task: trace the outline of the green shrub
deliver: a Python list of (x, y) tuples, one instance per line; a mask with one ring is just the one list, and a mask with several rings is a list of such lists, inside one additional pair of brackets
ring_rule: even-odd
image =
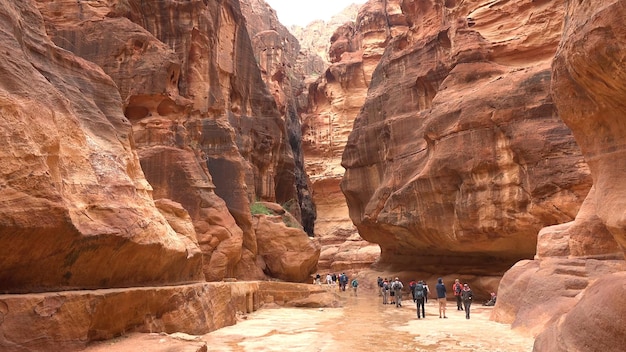
[(251, 204), (250, 208), (251, 212), (252, 215), (256, 215), (260, 214), (265, 215), (272, 215), (272, 212), (263, 204), (258, 202), (254, 202), (256, 203)]

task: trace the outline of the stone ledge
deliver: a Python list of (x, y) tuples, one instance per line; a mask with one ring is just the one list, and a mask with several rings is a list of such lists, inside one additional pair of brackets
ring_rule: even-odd
[(173, 333), (180, 332), (193, 335), (201, 335), (236, 323), (237, 312), (250, 313), (267, 303), (282, 305), (307, 298), (312, 294), (325, 291), (313, 285), (276, 282), (211, 282), (174, 286), (124, 288), (25, 294), (0, 295), (0, 350), (8, 352), (15, 351), (45, 351), (56, 350), (71, 351), (82, 350), (91, 342), (111, 339), (132, 332), (157, 333)]

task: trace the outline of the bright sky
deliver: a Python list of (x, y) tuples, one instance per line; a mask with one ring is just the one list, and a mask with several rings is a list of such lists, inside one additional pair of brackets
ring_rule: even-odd
[(319, 19), (327, 21), (334, 15), (340, 12), (352, 3), (359, 4), (364, 4), (367, 0), (265, 0), (272, 8), (276, 10), (279, 20), (284, 26), (298, 25), (304, 27), (312, 21)]

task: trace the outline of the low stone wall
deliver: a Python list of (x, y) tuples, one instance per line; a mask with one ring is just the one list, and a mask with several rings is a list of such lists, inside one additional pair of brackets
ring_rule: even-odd
[(74, 351), (84, 349), (90, 342), (109, 339), (132, 332), (161, 332), (170, 333), (181, 332), (194, 335), (201, 335), (236, 323), (237, 312), (250, 313), (257, 310), (266, 304), (286, 305), (293, 301), (300, 301), (324, 290), (318, 286), (277, 282), (212, 282), (176, 286), (70, 291), (49, 293), (0, 295), (0, 350), (8, 352), (17, 351), (49, 351), (53, 350)]

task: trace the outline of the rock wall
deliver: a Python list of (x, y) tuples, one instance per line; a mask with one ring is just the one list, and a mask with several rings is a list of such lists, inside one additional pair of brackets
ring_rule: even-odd
[(276, 183), (276, 201), (286, 206), (292, 214), (298, 218), (304, 229), (310, 237), (314, 236), (315, 221), (317, 216), (314, 202), (311, 195), (310, 184), (304, 165), (304, 156), (302, 150), (302, 137), (300, 119), (300, 113), (306, 104), (304, 83), (307, 72), (307, 64), (308, 58), (303, 55), (298, 40), (279, 22), (273, 9), (262, 0), (244, 0), (242, 4), (242, 13), (246, 19), (246, 25), (251, 38), (255, 57), (260, 69), (263, 80), (269, 89), (276, 103), (286, 127), (287, 139), (293, 155), (293, 165), (286, 166)]
[[(49, 35), (56, 44), (82, 58), (97, 64), (115, 81), (121, 95), (124, 113), (132, 125), (132, 141), (146, 178), (154, 190), (152, 194), (155, 199), (170, 199), (180, 204), (190, 217), (198, 244), (202, 252), (204, 277), (209, 280), (219, 280), (225, 277), (256, 279), (266, 277), (258, 251), (258, 239), (253, 227), (250, 204), (258, 200), (278, 202), (297, 198), (295, 160), (285, 126), (273, 98), (261, 77), (238, 1), (203, 2), (147, 1), (77, 2), (76, 1), (38, 2)], [(301, 242), (316, 247), (302, 231)], [(310, 273), (301, 273), (299, 281), (305, 280)]]
[(626, 341), (626, 310), (623, 297), (626, 287), (625, 230), (622, 213), (624, 198), (622, 155), (625, 151), (622, 145), (626, 135), (621, 121), (626, 108), (623, 101), (626, 91), (622, 67), (626, 38), (623, 20), (626, 10), (626, 1), (602, 1), (593, 5), (574, 1), (566, 1), (564, 30), (562, 39), (552, 65), (552, 94), (559, 115), (572, 130), (587, 162), (593, 178), (593, 185), (574, 221), (557, 226), (547, 227), (541, 230), (535, 260), (518, 263), (503, 277), (497, 305), (492, 318), (508, 322), (537, 336), (533, 351), (621, 351)]
[(0, 295), (0, 349), (5, 352), (42, 351), (81, 351), (96, 341), (107, 340), (135, 332), (172, 334), (181, 332), (192, 335), (202, 335), (223, 327), (236, 324), (238, 315), (254, 312), (265, 305), (274, 306), (340, 307), (339, 296), (316, 285), (273, 282), (221, 282), (217, 283), (201, 283), (177, 286), (72, 291), (21, 295)]
[(307, 111), (303, 115), (303, 141), (308, 172), (313, 184), (314, 197), (318, 211), (317, 231), (322, 238), (322, 249), (319, 268), (325, 271), (357, 270), (366, 268), (379, 258), (380, 250), (378, 245), (363, 240), (350, 219), (345, 197), (340, 188), (340, 183), (345, 171), (341, 163), (341, 158), (356, 117), (365, 101), (372, 74), (382, 56), (384, 49), (393, 36), (406, 30), (408, 23), (402, 17), (398, 1), (372, 1), (363, 5), (359, 10), (355, 21), (346, 22), (337, 28), (331, 36), (327, 54), (330, 64), (326, 71), (309, 85), (309, 103)]
[(2, 18), (0, 40), (5, 51), (0, 60), (2, 79), (0, 85), (1, 113), (0, 126), (3, 148), (0, 154), (0, 245), (0, 291), (17, 293), (51, 291), (79, 288), (121, 287), (180, 283), (203, 280), (201, 250), (193, 240), (174, 230), (156, 207), (152, 198), (152, 188), (144, 176), (132, 136), (132, 125), (123, 113), (123, 100), (114, 81), (98, 66), (56, 46), (45, 33), (44, 19), (33, 1), (0, 1), (0, 10)]
[[(550, 93), (552, 59), (561, 37), (564, 9), (563, 1), (451, 1), (398, 1), (398, 11), (387, 11), (387, 17), (368, 19), (373, 28), (382, 28), (377, 22), (406, 23), (407, 30), (392, 34), (372, 75), (365, 101), (356, 118), (343, 153), (342, 164), (346, 170), (340, 185), (347, 200), (351, 219), (364, 239), (381, 246), (380, 268), (421, 271), (426, 275), (499, 276), (520, 259), (533, 257), (537, 246), (537, 232), (544, 226), (572, 221), (591, 186), (589, 170), (569, 128), (560, 120)], [(371, 0), (368, 7), (381, 3)]]

